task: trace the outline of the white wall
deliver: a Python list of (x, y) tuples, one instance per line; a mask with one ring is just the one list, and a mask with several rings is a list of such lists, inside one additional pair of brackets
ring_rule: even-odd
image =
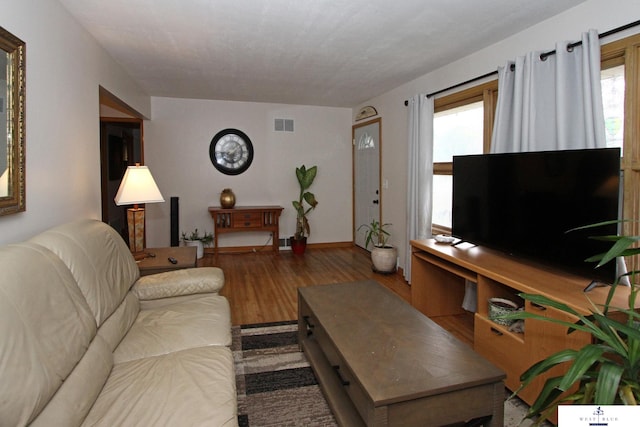
[[(149, 207), (149, 244), (164, 245), (169, 243), (169, 196), (179, 196), (181, 206), (181, 230), (197, 226), (211, 229), (205, 207), (216, 203), (221, 188), (230, 187), (238, 194), (239, 204), (277, 203), (285, 207), (281, 230), (282, 237), (292, 233), (294, 227), (290, 203), (297, 193), (293, 169), (303, 163), (320, 165), (320, 174), (313, 188), (320, 202), (317, 210), (311, 214), (312, 231), (311, 242), (331, 242), (351, 240), (351, 151), (350, 144), (352, 110), (266, 104), (160, 99), (150, 100), (56, 0), (0, 0), (2, 26), (27, 43), (26, 153), (27, 212), (0, 218), (0, 244), (21, 240), (51, 226), (80, 217), (100, 217), (98, 84), (102, 86), (153, 121), (145, 123), (145, 158), (167, 199), (166, 203)], [(383, 221), (393, 223), (393, 242), (400, 247), (400, 255), (404, 260), (406, 185), (406, 111), (404, 100), (418, 92), (431, 92), (494, 70), (508, 59), (534, 49), (548, 50), (559, 39), (577, 39), (582, 31), (593, 28), (603, 32), (638, 19), (638, 0), (590, 0), (577, 7), (494, 45), (361, 104), (375, 106), (382, 117), (383, 160), (381, 177), (388, 180), (389, 188), (383, 190)], [(236, 127), (249, 133), (256, 148), (256, 158), (250, 170), (237, 177), (228, 177), (216, 172), (208, 158), (208, 144), (215, 132), (225, 127)], [(271, 119), (277, 116), (296, 119), (296, 134), (287, 136), (269, 132)], [(226, 236), (224, 244), (234, 244), (236, 237)], [(263, 235), (246, 237), (261, 243)]]
[(150, 116), (150, 100), (77, 22), (68, 13), (56, 0), (0, 0), (1, 25), (26, 43), (26, 212), (0, 217), (0, 244), (23, 240), (44, 229), (77, 218), (101, 218), (100, 188), (99, 123), (99, 107), (98, 88), (100, 84), (143, 114)]
[[(476, 77), (497, 69), (508, 60), (532, 50), (551, 50), (558, 40), (579, 40), (581, 32), (594, 28), (601, 33), (635, 21), (640, 17), (640, 3), (636, 0), (591, 0), (511, 37), (379, 96), (365, 102), (354, 110), (354, 115), (363, 105), (371, 105), (375, 107), (382, 118), (382, 179), (388, 179), (389, 189), (383, 189), (382, 220), (393, 224), (393, 243), (398, 246), (402, 266), (405, 258), (406, 198), (407, 190), (406, 168), (407, 158), (407, 109), (404, 105), (404, 101), (417, 93), (430, 93)], [(640, 26), (615, 37), (640, 32)], [(603, 44), (614, 39), (603, 40)]]
[[(145, 161), (154, 176), (166, 202), (147, 206), (147, 247), (166, 246), (170, 244), (170, 196), (179, 197), (180, 213), (180, 231), (188, 232), (195, 228), (211, 231), (214, 225), (207, 209), (211, 206), (219, 206), (219, 194), (225, 188), (231, 188), (236, 195), (237, 205), (279, 205), (285, 208), (281, 217), (280, 238), (290, 237), (295, 229), (295, 214), (290, 201), (298, 198), (299, 188), (295, 175), (295, 168), (303, 164), (307, 166), (318, 165), (318, 174), (311, 188), (319, 202), (317, 208), (309, 214), (311, 229), (309, 243), (352, 241), (351, 109), (276, 104), (164, 98), (152, 97), (152, 121), (145, 122)], [(247, 134), (254, 145), (254, 160), (247, 172), (234, 176), (223, 175), (214, 168), (209, 157), (209, 145), (215, 133), (227, 128), (236, 128)], [(236, 233), (222, 236), (219, 241), (220, 247), (229, 246), (262, 245), (267, 242), (268, 233)], [(274, 118), (294, 119), (294, 133), (273, 132)]]

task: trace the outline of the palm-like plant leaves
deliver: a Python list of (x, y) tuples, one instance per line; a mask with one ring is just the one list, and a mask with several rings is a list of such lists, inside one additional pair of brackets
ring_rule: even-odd
[[(313, 166), (307, 169), (305, 165), (300, 166), (302, 167), (297, 167), (295, 171), (300, 188), (299, 199), (292, 201), (292, 204), (297, 213), (297, 217), (295, 238), (299, 239), (310, 233), (310, 226), (306, 215), (317, 206), (318, 202), (313, 193), (307, 191), (312, 184), (317, 174), (317, 166)], [(309, 206), (305, 208), (305, 201)]]
[(316, 176), (317, 172), (317, 166), (313, 166), (308, 169), (307, 170), (305, 165), (301, 165), (303, 166), (296, 168), (296, 175), (299, 183), (301, 187), (301, 192), (303, 192), (309, 188), (313, 182)]
[[(525, 311), (514, 312), (497, 317), (507, 319), (535, 319), (558, 324), (567, 328), (568, 333), (579, 331), (589, 333), (595, 342), (577, 350), (567, 349), (556, 353), (533, 365), (521, 375), (521, 386), (514, 394), (531, 384), (533, 380), (558, 365), (570, 365), (565, 374), (547, 379), (535, 402), (531, 406), (526, 418), (539, 416), (538, 423), (555, 410), (558, 404), (569, 403), (604, 405), (617, 404), (637, 404), (640, 397), (640, 314), (634, 310), (639, 286), (634, 280), (639, 271), (632, 271), (626, 274), (632, 282), (628, 308), (610, 306), (614, 294), (618, 286), (618, 280), (611, 286), (605, 304), (598, 306), (589, 300), (592, 308), (590, 315), (585, 316), (566, 305), (541, 295), (527, 294), (519, 294), (522, 298), (540, 306), (551, 307), (579, 319), (574, 323)], [(640, 242), (640, 236), (609, 236), (591, 237), (599, 240), (612, 242), (612, 247), (605, 253), (596, 255), (585, 261), (596, 262), (600, 266), (613, 261), (617, 258), (640, 254), (640, 248), (633, 246)], [(601, 223), (579, 228), (591, 228), (613, 223), (618, 221), (609, 221)], [(569, 396), (565, 393), (577, 384), (579, 389)], [(616, 319), (609, 316), (610, 310), (618, 312)]]
[(358, 231), (362, 229), (366, 229), (365, 243), (365, 247), (368, 248), (371, 243), (378, 247), (384, 247), (386, 243), (391, 234), (384, 228), (393, 224), (387, 223), (381, 224), (379, 220), (373, 219), (370, 224), (364, 224), (358, 227)]
[(609, 405), (614, 404), (619, 384), (622, 376), (624, 372), (624, 368), (616, 364), (606, 361), (601, 364), (597, 378), (594, 402), (600, 405)]

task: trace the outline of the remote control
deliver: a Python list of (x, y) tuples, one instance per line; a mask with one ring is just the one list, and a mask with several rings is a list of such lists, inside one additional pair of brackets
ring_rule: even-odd
[(175, 264), (177, 264), (178, 261), (173, 257), (169, 257), (168, 259), (170, 263)]

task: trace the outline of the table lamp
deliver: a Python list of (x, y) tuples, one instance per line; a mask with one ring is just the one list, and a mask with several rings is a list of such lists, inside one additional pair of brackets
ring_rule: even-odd
[(159, 190), (147, 166), (141, 166), (137, 164), (134, 166), (128, 166), (114, 200), (117, 206), (126, 205), (135, 205), (127, 210), (127, 216), (129, 240), (130, 249), (136, 259), (140, 259), (144, 258), (145, 239), (145, 208), (137, 206), (140, 204), (164, 202), (164, 199)]

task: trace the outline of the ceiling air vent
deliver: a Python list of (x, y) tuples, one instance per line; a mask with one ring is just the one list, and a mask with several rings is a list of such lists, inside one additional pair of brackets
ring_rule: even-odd
[(277, 132), (294, 132), (294, 123), (293, 119), (275, 119), (274, 122), (274, 130)]

